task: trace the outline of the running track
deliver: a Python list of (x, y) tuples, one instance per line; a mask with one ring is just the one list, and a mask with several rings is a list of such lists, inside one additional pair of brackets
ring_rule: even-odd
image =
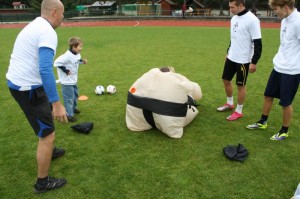
[[(103, 26), (107, 27), (114, 26), (171, 26), (192, 27), (229, 27), (230, 25), (230, 21), (198, 21), (190, 20), (192, 21), (187, 20), (183, 21), (184, 20), (143, 20), (141, 21), (107, 21), (85, 22), (63, 22), (62, 26), (60, 27), (96, 27)], [(264, 28), (280, 28), (280, 23), (272, 22), (261, 22), (261, 27)], [(23, 28), (28, 23), (21, 23), (19, 24), (0, 24), (0, 28)]]

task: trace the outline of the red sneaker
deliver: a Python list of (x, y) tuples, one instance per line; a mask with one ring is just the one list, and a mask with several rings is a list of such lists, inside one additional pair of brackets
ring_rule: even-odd
[(227, 118), (228, 121), (233, 121), (238, 119), (244, 116), (242, 115), (244, 114), (241, 114), (235, 111), (236, 112), (234, 112), (229, 116)]

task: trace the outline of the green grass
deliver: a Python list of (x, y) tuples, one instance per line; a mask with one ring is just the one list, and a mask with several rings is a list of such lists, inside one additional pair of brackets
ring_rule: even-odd
[[(89, 95), (89, 100), (79, 102), (79, 109), (83, 112), (78, 115), (79, 122), (94, 121), (94, 128), (90, 135), (79, 134), (70, 129), (71, 124), (56, 123), (56, 145), (67, 150), (66, 157), (53, 161), (50, 172), (52, 176), (66, 178), (69, 182), (64, 188), (36, 196), (32, 191), (36, 175), (36, 162), (35, 158), (37, 139), (20, 109), (10, 95), (6, 85), (5, 76), (14, 41), (20, 29), (1, 29), (1, 50), (0, 69), (1, 78), (0, 87), (1, 92), (0, 99), (1, 108), (0, 121), (0, 198), (110, 198), (127, 199), (166, 198), (170, 199), (203, 198), (233, 199), (248, 198), (258, 199), (291, 198), (299, 181), (299, 149), (300, 135), (298, 131), (300, 126), (299, 95), (297, 94), (294, 103), (294, 119), (290, 129), (290, 136), (287, 140), (280, 142), (269, 141), (269, 137), (278, 131), (281, 125), (281, 108), (275, 104), (269, 120), (269, 128), (264, 131), (251, 131), (244, 128), (248, 124), (254, 122), (260, 117), (263, 99), (263, 93), (269, 73), (272, 69), (272, 59), (278, 49), (279, 41), (279, 29), (263, 29), (263, 54), (255, 74), (250, 74), (247, 83), (247, 96), (244, 108), (244, 118), (233, 122), (226, 122), (227, 113), (216, 113), (216, 107), (224, 103), (226, 98), (221, 78), (225, 55), (229, 42), (229, 28), (182, 27), (86, 27), (82, 28), (61, 28), (57, 30), (59, 41), (57, 56), (66, 51), (68, 37), (79, 36), (84, 40), (83, 58), (87, 58), (89, 63), (80, 68), (78, 83), (81, 95)], [(128, 89), (136, 79), (153, 67), (174, 66), (177, 72), (198, 83), (202, 87), (203, 97), (198, 108), (200, 113), (192, 123), (185, 128), (184, 135), (181, 139), (170, 139), (161, 132), (154, 130), (143, 132), (131, 132), (126, 128), (125, 117), (125, 109)], [(242, 143), (249, 151), (249, 157), (244, 163), (228, 161), (221, 152), (225, 145)], [(106, 86), (113, 83), (117, 88), (117, 94), (98, 96), (93, 93), (97, 85)], [(234, 94), (236, 102), (236, 88)]]

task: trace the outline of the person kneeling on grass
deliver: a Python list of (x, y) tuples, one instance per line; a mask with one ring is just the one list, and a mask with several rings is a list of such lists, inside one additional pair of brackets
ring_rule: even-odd
[(160, 130), (171, 138), (181, 138), (183, 134), (183, 128), (191, 122), (195, 118), (198, 113), (198, 111), (195, 106), (195, 100), (202, 99), (202, 94), (200, 86), (196, 83), (192, 82), (185, 77), (175, 72), (174, 68), (170, 67), (164, 67), (159, 69), (157, 68), (152, 69), (137, 80), (130, 88), (128, 94), (128, 98), (126, 110), (126, 123), (128, 128), (133, 131), (142, 131), (151, 129), (152, 127)]

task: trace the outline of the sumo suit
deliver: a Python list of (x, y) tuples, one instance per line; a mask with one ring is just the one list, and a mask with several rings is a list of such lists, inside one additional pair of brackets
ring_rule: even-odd
[(194, 101), (202, 98), (202, 94), (200, 86), (196, 83), (192, 82), (182, 75), (172, 72), (162, 72), (157, 68), (152, 69), (137, 80), (129, 89), (126, 110), (126, 124), (128, 128), (133, 131), (144, 131), (153, 128), (157, 128), (171, 138), (181, 138), (183, 134), (183, 128), (191, 122), (195, 118), (198, 113), (198, 111), (195, 106)]

